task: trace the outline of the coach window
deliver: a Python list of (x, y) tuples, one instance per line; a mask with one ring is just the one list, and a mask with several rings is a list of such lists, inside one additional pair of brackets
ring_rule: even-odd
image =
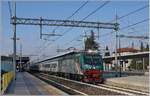
[(54, 64), (54, 68), (56, 68), (56, 64)]

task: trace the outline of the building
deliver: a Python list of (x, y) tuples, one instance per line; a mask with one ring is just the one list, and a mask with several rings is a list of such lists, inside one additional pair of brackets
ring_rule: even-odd
[[(24, 56), (20, 58), (19, 55), (16, 55), (16, 71), (24, 71), (27, 67), (29, 63), (27, 63), (31, 60), (30, 59), (29, 57), (24, 57)], [(3, 58), (7, 58), (7, 62), (9, 57), (9, 61), (11, 59), (13, 62), (13, 55), (8, 55), (10, 56), (1, 56), (2, 60)], [(6, 65), (6, 64), (5, 63), (5, 65)], [(2, 65), (2, 67), (3, 67), (3, 66)], [(13, 68), (13, 67), (12, 66), (12, 68)]]
[[(127, 47), (123, 48), (121, 48), (117, 49), (117, 56), (121, 55), (125, 55), (135, 53), (139, 51), (138, 49)], [(124, 59), (122, 60), (118, 60), (118, 65), (121, 66), (122, 71), (125, 71), (130, 70), (128, 68), (130, 65), (132, 61), (132, 59)], [(112, 61), (113, 67), (115, 67), (114, 64), (115, 64), (115, 60)], [(115, 52), (113, 52), (113, 56), (115, 56)], [(120, 67), (119, 66), (119, 68), (120, 68)]]

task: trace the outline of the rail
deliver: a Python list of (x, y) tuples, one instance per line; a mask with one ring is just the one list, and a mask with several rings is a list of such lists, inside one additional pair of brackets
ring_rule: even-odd
[[(34, 75), (41, 78), (45, 81), (45, 80), (49, 82), (50, 82), (50, 81), (54, 83), (54, 82), (58, 84), (56, 85), (59, 85), (59, 87), (61, 86), (65, 86), (70, 89), (66, 89), (68, 90), (72, 89), (76, 91), (73, 92), (78, 92), (78, 94), (77, 94), (71, 93), (71, 95), (79, 95), (79, 94), (82, 95), (102, 95), (100, 94), (107, 95), (148, 95), (148, 93), (133, 91), (135, 90), (128, 90), (128, 91), (124, 89), (118, 88), (119, 89), (112, 87), (104, 86), (89, 84), (82, 82), (72, 80), (64, 78), (51, 75), (43, 73), (34, 74), (36, 73), (32, 74)], [(72, 92), (71, 90), (70, 92)]]

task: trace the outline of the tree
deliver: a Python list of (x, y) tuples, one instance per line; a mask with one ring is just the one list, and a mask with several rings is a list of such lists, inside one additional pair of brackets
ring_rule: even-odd
[(144, 47), (144, 51), (149, 51), (149, 45), (147, 44), (145, 49)]
[[(140, 58), (136, 59), (138, 58), (134, 59), (133, 58), (129, 67), (130, 68), (136, 70), (134, 69), (138, 70), (142, 70), (143, 68), (142, 60)], [(139, 64), (138, 62), (139, 60)]]
[(98, 50), (99, 47), (97, 42), (95, 42), (95, 36), (93, 31), (91, 31), (91, 36), (86, 39), (85, 44), (85, 50), (90, 50), (88, 49), (94, 50)]
[(107, 45), (105, 51), (106, 49), (106, 51), (104, 55), (106, 56), (110, 56), (110, 53)]
[(132, 69), (136, 69), (136, 59), (132, 59), (130, 66), (128, 67), (130, 71), (131, 68)]
[(141, 42), (140, 51), (143, 52), (144, 50), (143, 42)]
[(132, 42), (132, 48), (134, 48), (134, 42)]
[[(107, 45), (105, 51), (106, 49), (106, 51), (104, 55), (105, 56), (110, 56), (110, 53)], [(105, 63), (111, 63), (110, 60), (106, 60), (108, 61), (105, 61)]]

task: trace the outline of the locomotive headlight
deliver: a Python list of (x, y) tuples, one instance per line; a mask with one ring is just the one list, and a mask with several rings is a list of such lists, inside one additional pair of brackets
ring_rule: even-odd
[(88, 50), (88, 53), (92, 53), (93, 51), (92, 50)]
[(89, 48), (88, 53), (98, 53), (98, 51), (96, 50), (90, 50)]

